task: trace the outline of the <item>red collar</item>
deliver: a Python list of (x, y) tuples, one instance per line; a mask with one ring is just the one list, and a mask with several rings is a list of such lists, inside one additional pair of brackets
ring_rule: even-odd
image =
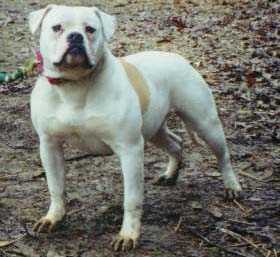
[[(41, 51), (37, 51), (35, 52), (36, 60), (36, 67), (39, 74), (43, 74), (44, 69), (43, 64), (43, 58), (41, 53), (39, 52)], [(48, 80), (48, 82), (52, 85), (57, 85), (62, 83), (66, 81), (65, 79), (59, 78), (55, 78), (47, 76), (42, 75)]]

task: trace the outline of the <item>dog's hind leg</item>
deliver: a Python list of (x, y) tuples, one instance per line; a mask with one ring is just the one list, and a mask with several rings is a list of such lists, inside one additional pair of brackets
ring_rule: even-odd
[(156, 146), (160, 148), (168, 154), (169, 158), (169, 160), (166, 171), (153, 183), (156, 185), (163, 185), (170, 186), (176, 184), (177, 179), (179, 174), (179, 170), (181, 162), (182, 156), (182, 139), (178, 136), (169, 130), (165, 123), (158, 132), (152, 139), (151, 142)]
[(184, 87), (179, 87), (173, 100), (178, 113), (188, 127), (195, 131), (207, 144), (215, 155), (217, 159), (219, 169), (222, 173), (227, 196), (230, 198), (234, 198), (241, 189), (238, 179), (231, 166), (230, 157), (224, 134), (223, 128), (217, 113), (216, 106), (211, 92), (202, 78), (197, 75), (197, 77), (193, 79), (193, 81)]
[(223, 130), (221, 123), (218, 117), (207, 120), (201, 121), (197, 123), (193, 126), (195, 130), (201, 138), (205, 141), (217, 158), (219, 170), (222, 172), (226, 193), (228, 198), (235, 198), (240, 190), (241, 192), (241, 187), (239, 183), (236, 175), (231, 166), (230, 157)]

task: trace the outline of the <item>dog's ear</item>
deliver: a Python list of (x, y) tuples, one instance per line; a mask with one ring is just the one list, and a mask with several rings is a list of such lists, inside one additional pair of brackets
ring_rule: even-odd
[(42, 9), (35, 11), (34, 11), (30, 13), (28, 18), (29, 22), (29, 27), (32, 34), (35, 34), (41, 26), (42, 24), (42, 22), (47, 13), (55, 6), (53, 5), (48, 5), (48, 6)]
[(114, 16), (107, 14), (106, 13), (101, 11), (97, 8), (95, 6), (94, 10), (96, 14), (100, 20), (102, 25), (102, 29), (104, 36), (107, 42), (108, 41), (109, 41), (113, 35), (116, 29), (116, 19)]

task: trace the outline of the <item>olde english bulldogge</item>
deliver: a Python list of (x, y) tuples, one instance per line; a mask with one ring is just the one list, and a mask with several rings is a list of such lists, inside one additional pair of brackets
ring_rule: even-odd
[(45, 8), (31, 13), (29, 17), (29, 23), (32, 34), (40, 30), (40, 50), (43, 70), (38, 79), (31, 95), (31, 117), (40, 142), (40, 155), (47, 179), (51, 202), (47, 214), (34, 225), (34, 232), (50, 231), (65, 216), (64, 185), (64, 173), (63, 142), (70, 141), (96, 154), (116, 153), (120, 160), (124, 184), (124, 213), (122, 227), (112, 244), (115, 250), (134, 248), (140, 235), (143, 195), (143, 158), (144, 140), (149, 140), (168, 154), (169, 162), (166, 170), (158, 179), (156, 184), (168, 185), (176, 182), (182, 153), (181, 138), (169, 130), (166, 124), (167, 115), (172, 107), (186, 124), (187, 129), (195, 132), (204, 140), (216, 156), (227, 194), (232, 198), (241, 191), (241, 187), (231, 165), (229, 153), (212, 94), (206, 83), (197, 71), (181, 56), (173, 53), (154, 51), (143, 52), (120, 58), (113, 56), (107, 45), (115, 30), (116, 19), (94, 7), (74, 7), (50, 5)]

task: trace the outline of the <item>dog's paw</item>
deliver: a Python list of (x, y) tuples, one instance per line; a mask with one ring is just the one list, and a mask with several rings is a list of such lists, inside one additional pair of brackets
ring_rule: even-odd
[(242, 189), (237, 177), (234, 175), (228, 177), (224, 180), (225, 186), (225, 198), (228, 200), (232, 200), (240, 198), (242, 190)]
[(225, 187), (225, 197), (227, 200), (231, 200), (238, 199), (241, 197), (242, 189), (240, 184), (236, 179), (234, 182), (230, 184)]
[(164, 174), (158, 177), (153, 183), (154, 185), (161, 186), (172, 186), (176, 185), (179, 173), (177, 172), (175, 172), (177, 173), (170, 177), (168, 177), (165, 175)]
[(33, 227), (33, 232), (38, 233), (48, 233), (52, 232), (59, 220), (58, 220), (45, 216), (46, 217), (42, 217), (38, 222), (37, 221)]
[(228, 200), (233, 201), (231, 200), (239, 199), (241, 196), (241, 192), (243, 191), (239, 190), (241, 191), (237, 191), (232, 189), (225, 189), (225, 199)]
[(115, 251), (119, 251), (119, 250), (123, 251), (127, 251), (133, 249), (135, 249), (138, 243), (138, 237), (125, 236), (125, 235), (118, 234), (114, 240), (112, 242), (112, 246)]

